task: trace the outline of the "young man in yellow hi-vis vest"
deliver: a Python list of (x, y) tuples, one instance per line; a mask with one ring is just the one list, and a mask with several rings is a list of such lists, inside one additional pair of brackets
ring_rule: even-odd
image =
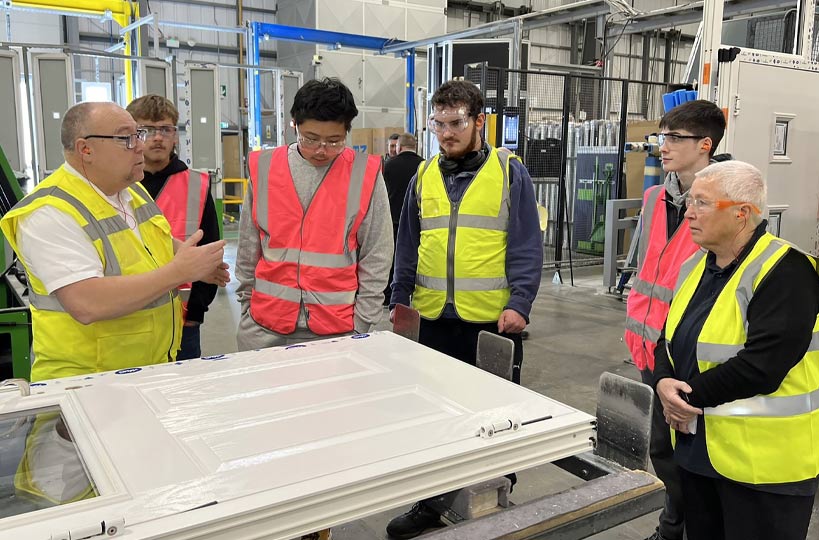
[[(395, 268), (391, 304), (412, 305), (421, 315), (419, 342), (468, 363), (475, 365), (478, 332), (486, 330), (512, 339), (515, 347), (513, 377), (519, 384), (523, 352), (521, 332), (525, 327), (540, 284), (543, 253), (537, 208), (532, 180), (520, 160), (510, 152), (499, 152), (484, 142), (481, 133), (485, 120), (483, 96), (475, 85), (466, 81), (448, 81), (435, 92), (431, 101), (434, 110), (429, 119), (429, 129), (437, 135), (441, 152), (420, 165), (406, 192), (396, 243)], [(386, 529), (392, 538), (411, 538), (440, 523), (439, 516), (422, 501), (409, 512), (392, 520)]]
[(35, 381), (174, 361), (179, 348), (182, 323), (180, 302), (176, 290), (181, 283), (203, 280), (222, 285), (229, 279), (223, 259), (224, 241), (196, 247), (203, 234), (199, 230), (184, 243), (172, 239), (169, 224), (147, 192), (137, 184), (143, 178), (143, 151), (146, 134), (126, 111), (114, 103), (81, 103), (66, 111), (60, 131), (66, 162), (3, 217), (0, 227), (27, 270), (32, 317), (34, 361), (30, 380)]

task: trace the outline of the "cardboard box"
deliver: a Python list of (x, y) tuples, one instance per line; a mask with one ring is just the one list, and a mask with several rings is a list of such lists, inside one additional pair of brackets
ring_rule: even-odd
[(356, 152), (368, 153), (373, 154), (373, 130), (369, 128), (358, 128), (356, 129), (352, 129), (350, 133), (351, 145)]
[(223, 178), (243, 178), (244, 175), (241, 164), (240, 145), (240, 138), (238, 134), (222, 134), (222, 156), (223, 160), (222, 173)]
[(374, 155), (386, 155), (387, 151), (387, 140), (390, 135), (394, 133), (402, 134), (406, 130), (402, 127), (387, 127), (383, 128), (372, 128), (372, 150), (370, 153)]

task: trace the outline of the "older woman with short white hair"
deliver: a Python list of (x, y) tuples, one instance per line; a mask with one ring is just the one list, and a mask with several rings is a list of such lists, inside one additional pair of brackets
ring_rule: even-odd
[(686, 218), (694, 241), (703, 248), (682, 266), (666, 325), (656, 350), (655, 385), (675, 441), (675, 458), (682, 478), (687, 537), (699, 540), (805, 540), (819, 478), (819, 278), (815, 259), (766, 231), (766, 183), (759, 170), (745, 162), (731, 161), (711, 165), (697, 174), (686, 202)]

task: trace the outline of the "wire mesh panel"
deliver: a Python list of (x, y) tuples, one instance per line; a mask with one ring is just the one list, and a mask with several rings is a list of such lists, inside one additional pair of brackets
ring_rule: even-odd
[[(549, 72), (508, 70), (484, 65), (466, 66), (464, 76), (480, 87), (485, 97), (487, 108), (486, 139), (493, 145), (506, 147), (518, 154), (532, 177), (538, 203), (549, 213), (544, 234), (544, 268), (560, 268), (601, 263), (604, 245), (606, 200), (626, 197), (624, 146), (629, 122), (658, 120), (662, 115), (662, 94), (669, 90), (666, 84)], [(505, 87), (508, 82), (514, 85), (518, 80), (525, 81), (525, 89)]]

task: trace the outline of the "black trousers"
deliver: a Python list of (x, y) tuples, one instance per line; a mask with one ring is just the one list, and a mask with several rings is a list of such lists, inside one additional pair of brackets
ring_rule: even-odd
[(521, 370), (523, 358), (523, 344), (520, 334), (498, 333), (497, 323), (469, 323), (459, 319), (441, 318), (434, 320), (421, 319), (420, 325), (419, 342), (424, 345), (474, 366), (476, 362), (476, 358), (478, 335), (480, 331), (487, 331), (511, 339), (514, 344), (513, 371), (513, 382), (520, 384)]
[(680, 468), (680, 473), (685, 501), (685, 521), (688, 538), (692, 540), (805, 540), (809, 525), (815, 496), (796, 496), (775, 494), (756, 490), (728, 480), (705, 477)]
[[(657, 476), (665, 485), (666, 490), (665, 505), (661, 512), (659, 520), (659, 531), (663, 538), (669, 540), (683, 540), (685, 518), (682, 487), (678, 467), (673, 457), (674, 453), (671, 442), (670, 429), (664, 418), (663, 408), (659, 398), (655, 395), (652, 413), (650, 443), (650, 458)], [(653, 373), (647, 369), (641, 371), (642, 382), (653, 387)], [(689, 535), (689, 540), (695, 540), (695, 537)]]

